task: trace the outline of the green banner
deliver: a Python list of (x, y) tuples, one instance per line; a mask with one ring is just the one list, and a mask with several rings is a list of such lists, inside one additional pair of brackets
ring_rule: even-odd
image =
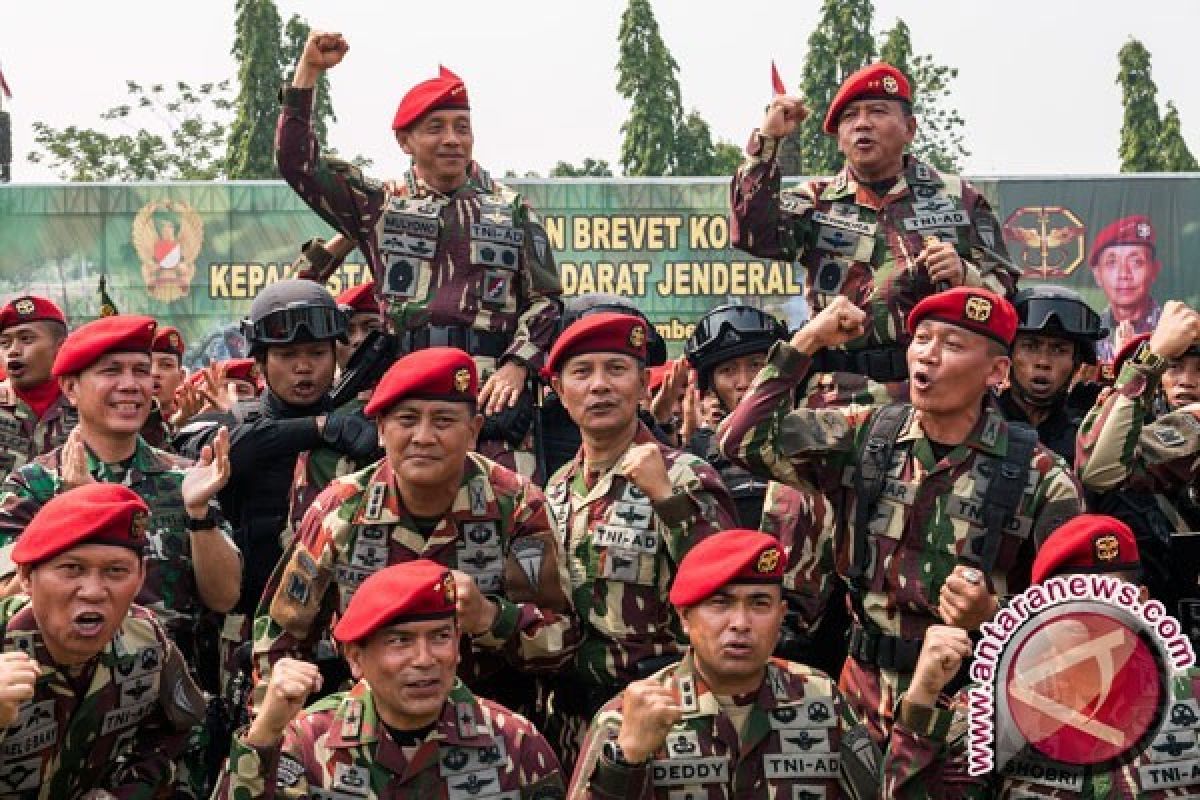
[[(332, 233), (285, 184), (274, 182), (121, 185), (79, 184), (0, 187), (0, 300), (21, 293), (41, 293), (61, 303), (75, 323), (99, 315), (98, 278), (106, 275), (110, 294), (122, 312), (150, 314), (181, 329), (189, 343), (189, 364), (242, 352), (236, 326), (258, 289), (285, 276), (303, 240)], [(698, 316), (720, 302), (750, 301), (796, 324), (807, 314), (802, 296), (803, 276), (794, 264), (761, 260), (729, 247), (728, 181), (712, 179), (512, 180), (543, 217), (568, 295), (604, 290), (634, 298), (676, 350)], [(1023, 285), (1043, 281), (1074, 286), (1101, 312), (1109, 305), (1088, 262), (1095, 233), (1117, 218), (1141, 214), (1151, 220), (1145, 241), (1157, 240), (1153, 255), (1161, 267), (1139, 277), (1159, 303), (1171, 297), (1196, 304), (1199, 286), (1186, 267), (1200, 263), (1200, 176), (1116, 176), (1101, 178), (988, 179), (975, 182), (997, 209), (1012, 258), (1024, 271)], [(334, 293), (370, 278), (356, 253), (328, 284)]]

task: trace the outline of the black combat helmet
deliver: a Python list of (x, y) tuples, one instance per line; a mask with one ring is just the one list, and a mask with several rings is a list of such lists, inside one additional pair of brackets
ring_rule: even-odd
[(242, 323), (243, 332), (250, 345), (250, 355), (256, 355), (269, 345), (332, 340), (347, 341), (347, 326), (345, 313), (337, 307), (336, 301), (323, 286), (313, 281), (301, 279), (288, 279), (276, 282), (263, 289), (253, 300), (249, 315)]
[(1102, 324), (1101, 318), (1082, 298), (1076, 291), (1062, 286), (1048, 285), (1020, 290), (1012, 299), (1018, 318), (1017, 333), (1041, 334), (1069, 339), (1077, 344), (1077, 356), (1080, 361), (1090, 364), (1096, 364), (1096, 342), (1107, 337), (1109, 332)]
[(648, 329), (646, 366), (659, 366), (667, 361), (667, 350), (665, 341), (643, 312), (632, 300), (611, 293), (590, 293), (571, 298), (565, 305), (561, 320), (560, 330), (564, 330), (579, 319), (592, 313), (610, 312), (634, 315), (645, 321)]
[(775, 317), (752, 306), (736, 304), (726, 304), (713, 309), (700, 318), (691, 336), (685, 344), (684, 352), (691, 365), (697, 372), (700, 391), (706, 391), (710, 388), (713, 371), (719, 364), (738, 357), (767, 351), (776, 341), (787, 339), (787, 327)]

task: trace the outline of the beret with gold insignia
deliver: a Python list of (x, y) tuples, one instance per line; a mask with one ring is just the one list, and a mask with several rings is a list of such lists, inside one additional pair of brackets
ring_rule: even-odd
[(375, 416), (388, 410), (401, 400), (408, 397), (427, 399), (469, 402), (476, 400), (478, 392), (478, 377), (476, 365), (472, 357), (460, 349), (448, 347), (429, 347), (403, 356), (390, 367), (381, 379), (364, 411), (367, 416)]
[(402, 98), (395, 114), (392, 127), (394, 131), (406, 129), (428, 112), (444, 109), (469, 109), (467, 90), (462, 80), (446, 67), (439, 67), (439, 73), (437, 77), (416, 84)]
[(28, 295), (16, 297), (0, 308), (0, 330), (17, 325), (35, 321), (53, 321), (66, 325), (66, 318), (61, 309), (52, 301), (43, 297)]
[(40, 508), (18, 539), (12, 550), (12, 561), (19, 565), (35, 565), (55, 557), (79, 545), (100, 544), (124, 547), (140, 553), (145, 545), (149, 508), (142, 498), (125, 485), (99, 482), (84, 485), (55, 496)]
[(840, 115), (844, 108), (852, 102), (865, 98), (879, 98), (911, 102), (912, 98), (910, 82), (900, 70), (890, 64), (881, 61), (864, 67), (847, 77), (839, 89), (829, 107), (823, 125), (823, 130), (828, 134), (836, 134)]
[(454, 616), (456, 607), (456, 594), (453, 575), (445, 566), (426, 559), (420, 559), (383, 568), (368, 577), (355, 593), (346, 611), (334, 629), (334, 636), (342, 643), (361, 641), (388, 624), (434, 619)]
[(745, 583), (781, 583), (786, 565), (786, 558), (779, 540), (771, 535), (757, 530), (731, 529), (708, 536), (689, 550), (680, 564), (670, 591), (670, 602), (678, 608), (690, 607), (708, 598), (726, 585)]
[(103, 355), (121, 352), (150, 353), (155, 335), (157, 324), (153, 317), (134, 315), (116, 315), (97, 319), (74, 330), (67, 336), (59, 350), (53, 365), (52, 374), (56, 377), (77, 374), (93, 364)]
[(1123, 521), (1105, 515), (1083, 514), (1073, 518), (1052, 532), (1038, 550), (1032, 569), (1032, 582), (1039, 583), (1057, 575), (1080, 573), (1108, 573), (1140, 569), (1139, 551), (1133, 531)]
[(973, 287), (958, 287), (925, 297), (910, 312), (907, 319), (907, 331), (912, 335), (920, 322), (927, 318), (954, 325), (993, 339), (1008, 347), (1012, 344), (1018, 325), (1018, 316), (1012, 304), (1006, 299), (987, 290)]
[(647, 322), (640, 317), (616, 312), (599, 312), (584, 316), (566, 328), (551, 349), (543, 373), (544, 378), (561, 371), (569, 357), (587, 353), (608, 352), (630, 355), (645, 363), (647, 356)]
[(157, 329), (152, 346), (152, 352), (159, 353), (173, 354), (182, 358), (185, 351), (185, 346), (183, 338), (179, 330), (172, 326), (165, 326)]

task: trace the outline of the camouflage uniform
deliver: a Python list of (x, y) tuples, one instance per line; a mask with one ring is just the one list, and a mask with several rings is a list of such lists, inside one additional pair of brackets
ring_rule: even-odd
[[(198, 679), (211, 687), (213, 677), (196, 672), (201, 655), (196, 636), (201, 616), (207, 612), (198, 592), (191, 556), (191, 534), (185, 527), (187, 517), (180, 488), (190, 461), (151, 447), (139, 437), (134, 455), (123, 470), (117, 465), (102, 463), (88, 449), (88, 472), (99, 482), (122, 483), (141, 496), (151, 510), (146, 549), (146, 576), (135, 602), (154, 613)], [(41, 506), (63, 490), (60, 447), (11, 474), (0, 487), (0, 544), (7, 562), (7, 553)], [(207, 774), (201, 766), (208, 740), (205, 728), (197, 726), (187, 750), (185, 769), (179, 771), (179, 780), (189, 785), (178, 788), (196, 798), (202, 793)], [(228, 522), (219, 521), (219, 533), (202, 534), (231, 537)]]
[(149, 611), (133, 605), (112, 642), (77, 675), (57, 666), (48, 653), (27, 597), (19, 596), (0, 601), (0, 623), (4, 652), (25, 651), (39, 663), (41, 670), (33, 698), (22, 703), (17, 721), (0, 734), (0, 796), (22, 800), (56, 800), (79, 797), (88, 790), (103, 788), (122, 800), (150, 799), (170, 783), (173, 763), (184, 750), (189, 728), (203, 716), (203, 699), (188, 677), (180, 655)]
[[(1008, 451), (1008, 425), (993, 404), (985, 403), (982, 415), (967, 440), (938, 461), (910, 409), (897, 438), (897, 448), (866, 537), (873, 556), (864, 579), (863, 607), (868, 628), (906, 641), (906, 649), (917, 648), (926, 628), (937, 621), (940, 588), (959, 560), (970, 537), (981, 530), (982, 514), (979, 507), (994, 460)], [(855, 470), (875, 409), (858, 406), (822, 410), (792, 409), (791, 392), (809, 371), (812, 360), (785, 343), (778, 343), (750, 391), (719, 429), (721, 448), (728, 457), (756, 473), (796, 486), (809, 481), (826, 495), (836, 512), (837, 524), (822, 531), (812, 549), (837, 563), (837, 573), (845, 577), (851, 564), (856, 500), (854, 485)], [(994, 593), (1002, 597), (1026, 587), (1035, 544), (1063, 521), (1081, 512), (1081, 490), (1061, 458), (1038, 444), (1019, 509), (1000, 543), (990, 579)], [(885, 741), (897, 694), (905, 689), (912, 673), (867, 665), (850, 656), (842, 673), (840, 686), (870, 727), (877, 742)], [(829, 580), (830, 572), (812, 578)]]
[[(288, 548), (309, 507), (333, 479), (349, 475), (366, 466), (357, 464), (352, 458), (328, 447), (320, 447), (302, 452), (297, 457), (290, 495), (287, 526), (281, 539), (284, 549)], [(364, 409), (365, 401), (356, 397), (339, 410), (358, 411)]]
[(1097, 357), (1100, 362), (1112, 362), (1120, 344), (1137, 335), (1154, 332), (1161, 318), (1162, 308), (1157, 302), (1151, 300), (1151, 310), (1145, 317), (1123, 323), (1119, 323), (1114, 319), (1111, 308), (1104, 310), (1101, 315), (1101, 326), (1110, 331), (1109, 336), (1097, 343)]
[(334, 614), (344, 612), (356, 589), (369, 575), (389, 565), (425, 557), (472, 575), (482, 592), (498, 603), (500, 609), (491, 631), (471, 638), (458, 672), (477, 689), (511, 662), (524, 670), (556, 671), (572, 657), (580, 634), (571, 605), (565, 559), (553, 531), (541, 491), (525, 479), (475, 453), (469, 453), (459, 492), (451, 508), (430, 535), (422, 534), (404, 508), (389, 464), (385, 459), (347, 477), (334, 480), (311, 506), (292, 544), (269, 583), (255, 621), (254, 652), (261, 686), (280, 657), (293, 657), (312, 661), (319, 638), (329, 629)]
[[(561, 284), (545, 232), (536, 214), (515, 191), (494, 182), (479, 166), (472, 163), (467, 183), (447, 197), (408, 171), (402, 183), (386, 185), (370, 179), (348, 163), (321, 157), (311, 122), (313, 89), (285, 89), (275, 144), (281, 175), (315, 212), (335, 228), (355, 241), (371, 268), (380, 299), (402, 344), (419, 347), (430, 327), (470, 330), (472, 340), (426, 342), (460, 347), (475, 356), (482, 381), (504, 362), (515, 358), (536, 374), (557, 329)], [(498, 441), (484, 441), (480, 451), (492, 458), (507, 454), (500, 462), (529, 476), (535, 471), (528, 434), (519, 459)]]
[(553, 724), (563, 729), (551, 734), (565, 765), (595, 710), (631, 680), (647, 676), (665, 661), (677, 658), (685, 648), (685, 637), (667, 594), (679, 562), (694, 543), (713, 532), (736, 527), (734, 504), (713, 468), (701, 458), (661, 444), (643, 425), (630, 445), (651, 442), (659, 446), (676, 494), (654, 505), (638, 488), (613, 470), (597, 475), (589, 486), (583, 451), (558, 471), (547, 486), (547, 496), (567, 552), (574, 602), (583, 630), (583, 638), (571, 672), (556, 693)]
[(1046, 761), (1033, 752), (1021, 753), (1000, 773), (977, 777), (968, 774), (968, 690), (959, 691), (945, 708), (938, 707), (927, 713), (910, 716), (902, 711), (896, 722), (883, 764), (884, 798), (922, 800), (933, 797), (955, 800), (962, 798), (1017, 800), (1036, 800), (1040, 798), (1088, 798), (1092, 800), (1157, 800), (1174, 797), (1196, 798), (1200, 793), (1200, 669), (1174, 678), (1173, 701), (1168, 708), (1163, 727), (1146, 750), (1129, 763), (1113, 771), (1098, 771)]
[(62, 445), (78, 422), (78, 413), (62, 394), (48, 409), (42, 417), (38, 418), (30, 407), (21, 400), (6, 380), (0, 383), (0, 480), (33, 459)]
[[(867, 312), (866, 335), (846, 345), (847, 350), (875, 351), (891, 360), (893, 372), (903, 364), (903, 347), (907, 345), (906, 316), (918, 301), (936, 291), (926, 271), (912, 264), (930, 235), (953, 244), (966, 265), (966, 286), (982, 286), (1003, 295), (1012, 294), (1017, 274), (1009, 264), (1000, 226), (985, 198), (963, 178), (936, 170), (910, 155), (905, 156), (904, 168), (893, 186), (880, 198), (872, 188), (856, 180), (847, 166), (834, 177), (818, 179), (781, 191), (781, 170), (772, 152), (746, 158), (732, 180), (731, 236), (734, 246), (763, 258), (800, 262), (806, 271), (806, 300), (813, 316), (838, 295), (844, 295)], [(884, 382), (901, 380), (893, 375)]]
[(664, 683), (675, 679), (683, 715), (645, 767), (619, 767), (601, 756), (604, 741), (617, 738), (622, 724), (623, 693), (606, 705), (591, 724), (579, 764), (572, 777), (570, 795), (575, 800), (585, 798), (640, 799), (753, 797), (774, 800), (809, 798), (873, 798), (878, 795), (877, 754), (855, 713), (827, 675), (793, 662), (773, 658), (767, 664), (765, 678), (740, 728), (705, 684), (688, 653), (681, 662), (663, 669), (653, 679)]
[(457, 681), (434, 728), (415, 749), (400, 747), (377, 714), (369, 686), (361, 681), (348, 692), (331, 695), (308, 709), (289, 725), (278, 748), (253, 748), (243, 741), (244, 732), (234, 737), (227, 771), (214, 797), (226, 800), (253, 800), (259, 798), (342, 798), (358, 800), (459, 800), (555, 800), (564, 796), (561, 769), (552, 751), (531, 723), (498, 704), (474, 695)]

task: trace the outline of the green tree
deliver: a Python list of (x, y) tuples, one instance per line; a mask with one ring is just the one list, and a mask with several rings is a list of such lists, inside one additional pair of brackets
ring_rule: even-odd
[(727, 140), (718, 139), (714, 146), (713, 161), (713, 174), (720, 176), (732, 176), (742, 162), (744, 157), (743, 148)]
[(1164, 171), (1173, 172), (1187, 172), (1200, 171), (1200, 166), (1188, 147), (1182, 135), (1181, 124), (1178, 111), (1173, 101), (1168, 101), (1166, 105), (1167, 111), (1162, 123), (1160, 148), (1161, 156), (1161, 167)]
[(578, 167), (565, 161), (559, 161), (549, 172), (549, 177), (612, 177), (612, 172), (607, 160), (586, 157)]
[(236, 103), (236, 115), (230, 131), (227, 158), (227, 172), (230, 179), (272, 179), (278, 177), (274, 156), (274, 134), (278, 105), (277, 95), (283, 73), (283, 51), (281, 43), (281, 22), (274, 0), (237, 0), (235, 35), (232, 52), (239, 65), (238, 74), (239, 92)]
[(1116, 82), (1121, 86), (1124, 112), (1119, 149), (1122, 172), (1153, 172), (1163, 170), (1161, 147), (1162, 137), (1162, 123), (1157, 102), (1157, 90), (1151, 75), (1150, 53), (1138, 40), (1131, 38), (1118, 52), (1119, 71)]
[(899, 18), (894, 27), (883, 35), (880, 50), (880, 58), (898, 68), (911, 80), (913, 98), (913, 111), (919, 123), (911, 151), (923, 160), (942, 170), (957, 172), (962, 170), (962, 159), (970, 155), (964, 144), (964, 121), (956, 108), (950, 105), (950, 82), (959, 75), (957, 68), (938, 65), (929, 54), (914, 55), (909, 27)]
[(708, 176), (714, 174), (714, 147), (710, 127), (697, 111), (693, 110), (686, 117), (676, 133), (676, 164), (671, 174), (682, 176)]
[[(45, 163), (64, 181), (82, 181), (211, 180), (226, 177), (224, 147), (232, 102), (229, 82), (204, 83), (194, 87), (187, 83), (141, 85), (131, 80), (125, 82), (130, 101), (100, 114), (108, 129), (84, 128), (72, 125), (59, 130), (39, 121), (33, 124), (35, 143), (39, 149), (28, 154), (30, 163)], [(114, 129), (123, 126), (129, 130), (121, 132)]]
[(822, 129), (824, 115), (838, 88), (847, 76), (872, 61), (875, 55), (875, 40), (870, 31), (874, 11), (872, 0), (823, 0), (820, 18), (808, 41), (808, 49), (801, 82), (801, 96), (812, 114), (798, 127), (796, 134), (783, 143), (780, 155), (781, 168), (786, 175), (812, 175), (831, 174), (839, 168), (842, 160), (835, 139), (825, 134)]
[(617, 89), (622, 96), (631, 102), (630, 114), (620, 129), (624, 136), (621, 148), (620, 162), (626, 174), (632, 176), (659, 176), (672, 174), (677, 164), (676, 135), (683, 117), (680, 86), (677, 77), (678, 65), (669, 52), (660, 34), (649, 0), (630, 0), (622, 16), (618, 37), (620, 48)]
[[(282, 56), (286, 79), (290, 81), (305, 45), (311, 29), (304, 19), (298, 14), (292, 14), (284, 28)], [(318, 77), (315, 89), (315, 98), (313, 116), (313, 125), (318, 141), (324, 143), (328, 141), (328, 131), (329, 123), (338, 121), (332, 103), (327, 71), (322, 71)]]

